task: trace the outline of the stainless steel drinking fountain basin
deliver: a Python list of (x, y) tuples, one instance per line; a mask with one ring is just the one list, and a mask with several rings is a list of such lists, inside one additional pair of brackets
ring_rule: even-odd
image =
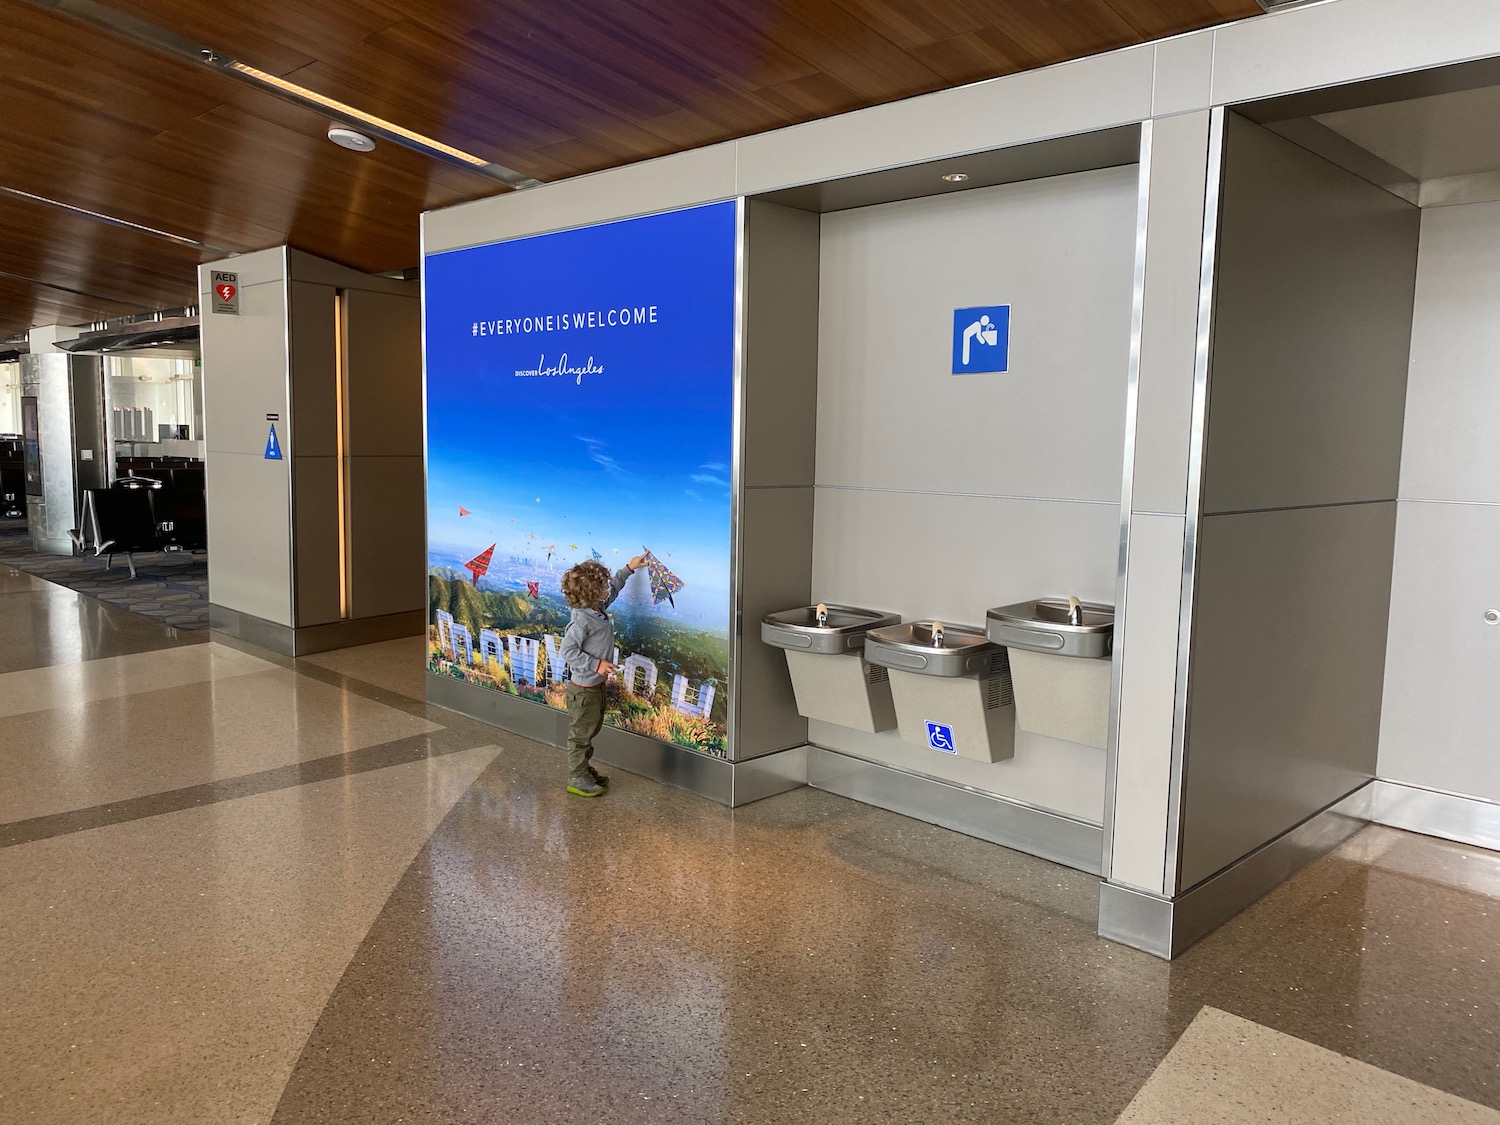
[[(899, 624), (899, 615), (861, 608), (830, 604), (821, 604), (768, 614), (762, 619), (761, 636), (763, 642), (774, 647), (823, 654), (843, 654), (858, 651), (864, 647), (867, 632), (874, 628)], [(819, 609), (825, 611), (823, 622), (819, 622)]]
[(1095, 603), (1078, 602), (1075, 610), (1068, 598), (1043, 598), (988, 610), (986, 633), (989, 640), (1004, 647), (1079, 658), (1106, 658), (1111, 654), (1114, 623), (1114, 606)]
[(871, 663), (922, 675), (951, 678), (989, 671), (991, 657), (1000, 647), (988, 639), (983, 629), (976, 626), (929, 621), (919, 621), (881, 627), (868, 631), (865, 640), (865, 659)]

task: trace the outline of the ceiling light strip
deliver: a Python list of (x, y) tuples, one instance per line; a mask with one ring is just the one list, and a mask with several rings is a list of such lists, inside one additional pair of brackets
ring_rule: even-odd
[(125, 37), (156, 50), (207, 67), (363, 131), (369, 132), (419, 153), (518, 189), (539, 186), (540, 181), (504, 166), (483, 159), (370, 114), (249, 65), (93, 0), (26, 0), (34, 6), (57, 12)]
[(0, 195), (38, 204), (119, 228), (166, 240), (187, 247), (224, 256), (231, 255), (233, 251), (169, 232), (19, 189), (0, 186)]

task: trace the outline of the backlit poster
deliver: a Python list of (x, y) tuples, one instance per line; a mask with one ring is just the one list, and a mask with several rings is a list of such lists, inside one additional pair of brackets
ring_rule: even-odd
[(725, 756), (728, 680), (736, 210), (731, 202), (427, 256), (424, 269), (428, 463), (429, 671), (562, 710), (566, 670), (559, 649), (570, 615), (559, 584), (565, 570), (582, 560), (597, 559), (613, 572), (638, 555), (648, 557), (611, 608), (621, 669), (608, 686), (607, 724), (716, 756)]

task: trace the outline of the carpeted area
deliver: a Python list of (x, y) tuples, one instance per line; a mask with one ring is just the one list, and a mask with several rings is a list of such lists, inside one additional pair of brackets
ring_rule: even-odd
[(209, 601), (206, 554), (170, 553), (138, 553), (135, 557), (137, 577), (132, 579), (123, 556), (116, 559), (112, 568), (107, 568), (105, 557), (72, 557), (34, 552), (25, 525), (0, 525), (0, 563), (178, 629), (207, 630)]

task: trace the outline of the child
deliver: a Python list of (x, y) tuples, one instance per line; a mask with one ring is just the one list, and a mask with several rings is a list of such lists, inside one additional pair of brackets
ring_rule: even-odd
[(570, 719), (568, 749), (569, 776), (567, 792), (584, 797), (602, 796), (609, 780), (591, 767), (594, 738), (602, 728), (605, 708), (605, 684), (618, 668), (610, 659), (615, 653), (614, 628), (605, 610), (616, 598), (631, 575), (645, 563), (644, 556), (636, 556), (612, 576), (604, 565), (596, 560), (583, 561), (563, 574), (561, 583), (564, 596), (572, 611), (570, 623), (563, 637), (561, 652), (571, 676), (564, 693)]

